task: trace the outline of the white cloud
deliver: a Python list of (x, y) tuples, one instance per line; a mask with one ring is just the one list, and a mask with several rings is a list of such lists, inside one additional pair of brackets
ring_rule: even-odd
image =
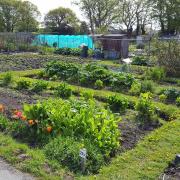
[(41, 14), (43, 18), (45, 14), (50, 10), (57, 8), (61, 6), (62, 7), (70, 8), (71, 9), (76, 13), (77, 17), (81, 20), (85, 20), (82, 15), (82, 13), (78, 7), (79, 6), (77, 6), (73, 4), (72, 5), (73, 0), (27, 0), (38, 6), (38, 8), (41, 13)]

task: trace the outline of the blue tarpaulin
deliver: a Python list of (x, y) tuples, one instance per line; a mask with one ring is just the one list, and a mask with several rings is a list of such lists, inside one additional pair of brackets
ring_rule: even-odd
[(32, 43), (38, 45), (42, 45), (46, 44), (52, 47), (53, 47), (53, 44), (56, 43), (58, 48), (79, 48), (82, 44), (86, 44), (89, 48), (93, 49), (93, 41), (91, 37), (86, 35), (48, 35), (40, 34), (42, 35), (37, 35), (34, 42)]

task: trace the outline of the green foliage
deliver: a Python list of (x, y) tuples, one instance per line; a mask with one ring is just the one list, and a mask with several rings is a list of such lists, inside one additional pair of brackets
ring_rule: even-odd
[(72, 93), (72, 89), (71, 88), (68, 84), (64, 83), (61, 84), (57, 87), (55, 91), (55, 95), (57, 95), (59, 97), (63, 98), (67, 98), (71, 97)]
[(153, 67), (155, 68), (150, 69), (147, 73), (150, 77), (152, 80), (157, 81), (158, 81), (158, 82), (163, 80), (165, 77), (165, 73), (164, 68), (157, 67)]
[(148, 60), (143, 56), (136, 56), (135, 58), (134, 56), (132, 63), (133, 65), (146, 66), (148, 65)]
[[(100, 148), (101, 152), (107, 156), (112, 152), (113, 152), (118, 148), (119, 144), (119, 133), (118, 124), (117, 124), (119, 120), (115, 118), (113, 114), (107, 110), (106, 111), (103, 107), (97, 106), (95, 102), (91, 100), (87, 101), (81, 101), (73, 99), (68, 100), (64, 101), (60, 99), (59, 100), (52, 99), (33, 105), (26, 105), (24, 108), (24, 112), (28, 119), (33, 120), (33, 124), (28, 126), (24, 125), (30, 130), (26, 130), (26, 137), (29, 132), (29, 136), (36, 137), (35, 139), (40, 143), (44, 140), (46, 140), (51, 137), (55, 137), (60, 134), (64, 136), (68, 136), (80, 139), (86, 138), (92, 141), (96, 145)], [(50, 127), (50, 131), (48, 133), (48, 127)]]
[(141, 91), (141, 83), (137, 82), (139, 81), (134, 81), (131, 86), (131, 90), (130, 88), (129, 92), (132, 96), (133, 95), (139, 95)]
[(180, 91), (177, 90), (173, 88), (171, 89), (165, 89), (161, 91), (161, 94), (163, 94), (167, 97), (167, 101), (171, 102), (175, 102), (178, 97), (180, 97)]
[(114, 90), (119, 91), (117, 90), (129, 89), (134, 81), (134, 79), (133, 75), (125, 73), (117, 73), (119, 74), (114, 74), (114, 76), (112, 80), (111, 81), (111, 86)]
[(84, 66), (82, 65), (77, 65), (76, 63), (56, 62), (51, 62), (46, 66), (45, 71), (46, 75), (51, 78), (55, 75), (64, 80), (79, 84), (79, 83), (84, 86), (94, 86), (95, 83), (99, 83), (98, 85), (102, 86), (101, 84), (103, 83), (103, 86), (110, 86), (114, 89), (117, 90), (127, 89), (130, 88), (134, 80), (134, 79), (133, 75), (125, 73), (115, 73), (111, 71), (110, 72), (106, 66), (96, 65), (95, 63), (91, 63)]
[(103, 156), (96, 146), (92, 145), (92, 143), (91, 142), (86, 140), (85, 143), (77, 141), (76, 139), (69, 137), (64, 138), (62, 136), (55, 139), (45, 146), (45, 153), (49, 159), (57, 160), (59, 162), (64, 166), (66, 166), (72, 171), (76, 172), (76, 173), (81, 171), (81, 166), (82, 168), (81, 161), (81, 160), (79, 156), (80, 149), (85, 148), (86, 148), (87, 152), (87, 157), (86, 161), (85, 172), (83, 172), (87, 174), (90, 173), (97, 173), (100, 168), (104, 163), (104, 159)]
[(11, 72), (10, 74), (9, 72), (5, 74), (3, 78), (2, 83), (3, 86), (7, 86), (13, 82), (13, 78)]
[(124, 113), (125, 111), (128, 107), (129, 103), (127, 99), (121, 96), (113, 95), (114, 96), (110, 96), (107, 101), (108, 101), (109, 106), (112, 111), (115, 112), (119, 112)]
[(176, 101), (176, 105), (179, 106), (180, 106), (180, 97), (177, 97)]
[(98, 89), (102, 89), (103, 87), (103, 81), (99, 80), (96, 80), (95, 84), (95, 88)]
[(143, 82), (142, 80), (141, 87), (141, 91), (142, 93), (149, 92), (153, 93), (154, 91), (154, 83), (152, 81), (148, 80), (144, 80)]
[(69, 48), (57, 48), (59, 49), (55, 50), (55, 54), (64, 55), (65, 55), (80, 56), (81, 54), (81, 49), (79, 48), (71, 48), (73, 49)]
[(32, 91), (37, 93), (42, 92), (42, 91), (47, 89), (48, 85), (49, 84), (43, 81), (37, 81), (39, 82), (35, 82), (32, 86)]
[(78, 73), (79, 67), (78, 65), (74, 63), (70, 63), (60, 62), (53, 61), (53, 62), (48, 63), (45, 69), (45, 73), (50, 77), (55, 76), (53, 75), (57, 75), (60, 78), (65, 79), (65, 80), (71, 77), (76, 78), (78, 77)]
[(25, 80), (21, 80), (17, 82), (17, 84), (16, 89), (20, 90), (27, 89), (30, 87), (30, 82)]
[(158, 58), (158, 62), (160, 66), (164, 67), (166, 71), (168, 76), (175, 76), (179, 77), (180, 75), (180, 68), (179, 64), (180, 54), (180, 46), (179, 42), (174, 40), (175, 41), (158, 41), (156, 47), (157, 45), (157, 53), (156, 53)]
[(147, 127), (153, 125), (156, 120), (157, 122), (157, 118), (155, 114), (155, 107), (151, 100), (151, 93), (143, 93), (145, 94), (141, 94), (139, 101), (136, 103), (135, 108), (137, 112), (138, 110), (137, 120), (140, 124), (142, 127), (149, 128)]

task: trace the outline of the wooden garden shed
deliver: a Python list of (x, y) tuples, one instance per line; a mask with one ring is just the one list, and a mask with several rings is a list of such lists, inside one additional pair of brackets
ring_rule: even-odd
[(115, 59), (123, 58), (127, 58), (128, 56), (129, 40), (128, 41), (127, 35), (123, 34), (108, 34), (106, 35), (99, 34), (95, 35), (92, 35), (93, 40), (96, 45), (96, 42), (100, 41), (102, 45), (102, 49), (104, 53), (104, 57), (106, 58)]

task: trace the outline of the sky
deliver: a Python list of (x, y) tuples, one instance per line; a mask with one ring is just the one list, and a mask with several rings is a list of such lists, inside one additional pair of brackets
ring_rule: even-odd
[(72, 5), (73, 0), (27, 0), (29, 1), (36, 5), (41, 13), (42, 17), (43, 20), (44, 15), (50, 10), (60, 7), (64, 7), (72, 9), (76, 14), (79, 19), (82, 20), (86, 20), (83, 17), (82, 13), (78, 7), (79, 6), (77, 6), (73, 4)]

